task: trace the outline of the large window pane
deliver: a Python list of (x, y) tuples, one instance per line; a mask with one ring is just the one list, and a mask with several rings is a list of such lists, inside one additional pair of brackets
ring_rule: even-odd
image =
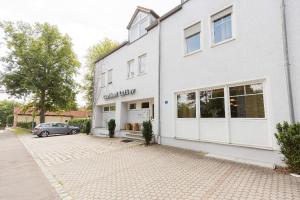
[(215, 89), (217, 90), (205, 91), (201, 91), (200, 94), (200, 110), (201, 118), (224, 118), (225, 116), (224, 97), (224, 89)]
[(231, 14), (228, 15), (218, 19), (213, 22), (214, 26), (214, 42), (217, 43), (224, 41), (224, 40), (232, 38), (232, 19)]
[(177, 117), (180, 118), (196, 118), (196, 96), (195, 92), (191, 92), (193, 93), (186, 93), (178, 94), (177, 97)]
[(190, 53), (200, 49), (200, 33), (198, 33), (196, 34), (191, 36), (187, 38), (186, 39), (186, 47), (187, 53)]
[[(263, 91), (263, 85), (261, 84), (251, 84), (253, 85), (249, 85), (234, 87), (230, 88), (230, 99), (231, 117), (234, 118), (264, 118), (265, 116), (264, 102)], [(245, 94), (241, 94), (243, 89)]]

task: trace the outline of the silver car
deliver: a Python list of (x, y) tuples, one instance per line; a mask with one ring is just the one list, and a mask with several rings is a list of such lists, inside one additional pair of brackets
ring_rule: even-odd
[(63, 135), (72, 134), (76, 134), (80, 132), (80, 128), (78, 127), (72, 126), (62, 123), (42, 123), (38, 125), (32, 130), (33, 135), (36, 135), (40, 137), (46, 137), (52, 134), (65, 134)]

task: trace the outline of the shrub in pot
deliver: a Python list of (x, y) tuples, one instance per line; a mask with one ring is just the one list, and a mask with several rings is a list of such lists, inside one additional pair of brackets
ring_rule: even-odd
[(134, 123), (133, 126), (133, 131), (139, 131), (139, 124), (138, 123)]
[(279, 124), (277, 125), (277, 129), (278, 133), (275, 134), (276, 137), (281, 150), (281, 152), (285, 157), (284, 161), (287, 165), (292, 173), (300, 174), (300, 123), (292, 124), (290, 124), (286, 122), (282, 123), (284, 124)]
[(125, 127), (126, 125), (125, 129), (126, 127), (126, 130), (131, 130), (132, 128), (131, 124), (130, 123), (126, 123)]
[(144, 121), (143, 124), (143, 128), (142, 133), (145, 140), (145, 143), (147, 146), (150, 145), (151, 139), (152, 141), (153, 132), (152, 125), (151, 121)]
[(109, 137), (112, 138), (114, 137), (115, 132), (116, 124), (114, 119), (111, 119), (108, 123)]

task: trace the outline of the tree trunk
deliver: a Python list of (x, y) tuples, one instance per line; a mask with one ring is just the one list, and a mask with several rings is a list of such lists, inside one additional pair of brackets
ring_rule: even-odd
[(41, 92), (40, 105), (40, 123), (45, 123), (45, 115), (46, 111), (45, 104), (45, 92), (43, 91)]

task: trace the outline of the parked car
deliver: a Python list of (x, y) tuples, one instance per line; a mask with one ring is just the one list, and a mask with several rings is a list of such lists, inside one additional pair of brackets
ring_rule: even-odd
[(33, 135), (36, 135), (40, 137), (46, 137), (52, 134), (62, 134), (67, 135), (76, 134), (80, 132), (80, 128), (79, 127), (71, 126), (67, 124), (61, 123), (42, 123), (38, 125), (32, 130)]

